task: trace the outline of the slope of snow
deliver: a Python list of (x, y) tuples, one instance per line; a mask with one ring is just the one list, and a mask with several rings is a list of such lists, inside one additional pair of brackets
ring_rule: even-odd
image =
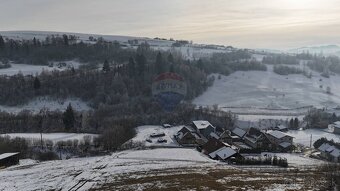
[[(199, 106), (211, 106), (215, 104), (224, 110), (233, 111), (238, 114), (251, 115), (256, 114), (256, 115), (299, 116), (303, 115), (308, 111), (308, 106), (323, 107), (328, 107), (333, 108), (340, 104), (340, 75), (335, 75), (325, 79), (318, 74), (313, 73), (313, 77), (310, 79), (302, 75), (292, 75), (284, 76), (276, 74), (272, 71), (272, 66), (268, 66), (268, 71), (251, 71), (245, 72), (239, 71), (227, 76), (221, 76), (221, 80), (216, 77), (216, 79), (212, 87), (209, 87), (207, 91), (193, 101), (193, 103)], [(328, 85), (331, 89), (331, 95), (325, 92)]]
[[(58, 71), (64, 70), (69, 67), (74, 67), (75, 69), (79, 68), (80, 64), (79, 62), (75, 61), (64, 61), (62, 62), (66, 63), (67, 67), (59, 68), (58, 67), (54, 65), (53, 67), (36, 65), (21, 64), (11, 63), (11, 67), (10, 68), (0, 69), (0, 75), (4, 75), (11, 76), (21, 73), (24, 75), (31, 75), (36, 76), (34, 75), (39, 74), (43, 71), (47, 71), (60, 70)], [(60, 62), (58, 62), (53, 62), (53, 64), (56, 64)]]
[[(50, 140), (54, 142), (55, 143), (59, 141), (63, 141), (74, 140), (82, 141), (86, 135), (91, 137), (91, 140), (99, 135), (93, 134), (74, 133), (43, 133), (42, 136), (43, 140)], [(41, 134), (39, 133), (10, 133), (8, 134), (0, 134), (0, 136), (8, 136), (11, 138), (15, 138), (17, 137), (27, 139), (27, 140), (32, 142), (35, 140), (40, 140), (41, 136)]]
[(18, 106), (1, 106), (0, 104), (0, 111), (3, 111), (11, 113), (18, 113), (24, 110), (28, 110), (35, 113), (40, 111), (40, 110), (45, 108), (51, 111), (59, 110), (64, 112), (70, 103), (75, 111), (86, 111), (91, 109), (87, 104), (79, 99), (73, 98), (69, 98), (65, 100), (57, 100), (45, 97), (40, 97), (35, 99), (24, 105)]
[(1, 178), (0, 190), (6, 190), (10, 191), (19, 190), (76, 190), (87, 190), (93, 187), (109, 182), (114, 182), (119, 176), (127, 173), (148, 171), (160, 169), (195, 167), (193, 166), (201, 167), (205, 165), (213, 165), (217, 163), (200, 155), (195, 150), (187, 149), (176, 149), (160, 149), (140, 151), (125, 151), (116, 153), (111, 156), (84, 158), (78, 158), (60, 161), (52, 161), (26, 165), (26, 164), (14, 166), (6, 169), (0, 170), (0, 180)]

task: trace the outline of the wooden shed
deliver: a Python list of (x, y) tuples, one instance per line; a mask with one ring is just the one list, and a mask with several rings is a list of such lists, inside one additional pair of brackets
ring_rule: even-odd
[(19, 164), (19, 154), (18, 152), (16, 153), (6, 153), (0, 154), (0, 168), (6, 167), (14, 165)]

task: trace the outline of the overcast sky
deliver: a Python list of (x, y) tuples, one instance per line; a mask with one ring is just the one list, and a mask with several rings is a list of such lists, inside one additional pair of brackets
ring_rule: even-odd
[(9, 30), (36, 30), (70, 32), (90, 33), (153, 37), (158, 37), (193, 40), (198, 43), (209, 43), (230, 45), (247, 48), (268, 48), (283, 49), (302, 46), (326, 44), (340, 44), (340, 0), (0, 0), (0, 31)]

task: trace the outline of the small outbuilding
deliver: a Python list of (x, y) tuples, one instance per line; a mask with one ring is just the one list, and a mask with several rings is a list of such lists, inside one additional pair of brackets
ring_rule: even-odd
[(7, 167), (14, 165), (19, 164), (19, 154), (18, 152), (16, 153), (6, 153), (0, 154), (0, 168)]
[(338, 122), (334, 122), (333, 125), (334, 130), (334, 134), (340, 134), (340, 121), (336, 121)]

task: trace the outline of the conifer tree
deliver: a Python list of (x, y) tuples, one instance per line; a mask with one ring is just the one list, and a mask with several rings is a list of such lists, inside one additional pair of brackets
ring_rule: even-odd
[(75, 118), (73, 109), (71, 105), (71, 103), (70, 103), (67, 108), (66, 110), (63, 114), (63, 122), (66, 130), (69, 131), (73, 128), (74, 128)]
[(106, 60), (105, 59), (102, 70), (105, 72), (109, 72), (110, 70), (110, 66), (108, 61)]
[(35, 77), (33, 86), (35, 90), (36, 90), (40, 89), (41, 85), (40, 81), (38, 77)]

